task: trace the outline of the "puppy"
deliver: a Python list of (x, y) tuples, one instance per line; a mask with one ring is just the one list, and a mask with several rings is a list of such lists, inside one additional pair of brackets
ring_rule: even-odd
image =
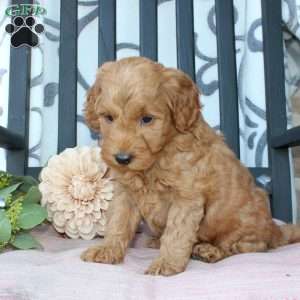
[(123, 261), (127, 248), (135, 233), (138, 225), (142, 219), (146, 221), (153, 234), (149, 245), (160, 248), (160, 254), (147, 269), (146, 274), (159, 275), (171, 275), (184, 271), (192, 255), (206, 262), (215, 262), (237, 253), (262, 251), (292, 242), (300, 241), (300, 229), (292, 225), (286, 225), (279, 228), (273, 221), (268, 206), (267, 194), (256, 185), (248, 170), (244, 167), (225, 143), (223, 137), (215, 133), (204, 120), (200, 112), (199, 91), (191, 79), (181, 71), (165, 67), (146, 58), (134, 57), (106, 63), (100, 68), (95, 82), (88, 94), (85, 109), (85, 117), (88, 124), (92, 129), (101, 133), (103, 138), (102, 149), (102, 157), (111, 168), (116, 182), (114, 199), (110, 209), (110, 217), (105, 238), (103, 244), (89, 248), (80, 257), (85, 261), (116, 264)]

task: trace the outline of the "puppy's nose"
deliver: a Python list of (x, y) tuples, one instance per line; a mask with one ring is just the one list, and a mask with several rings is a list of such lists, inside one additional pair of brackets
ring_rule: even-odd
[(117, 161), (119, 164), (128, 165), (131, 161), (133, 157), (133, 156), (127, 153), (124, 153), (122, 152), (115, 155), (116, 162)]

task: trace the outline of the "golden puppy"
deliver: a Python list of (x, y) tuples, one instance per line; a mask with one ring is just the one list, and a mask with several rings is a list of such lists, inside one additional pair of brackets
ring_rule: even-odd
[(88, 249), (81, 256), (83, 260), (104, 263), (121, 263), (124, 257), (126, 250), (136, 231), (138, 225), (143, 218), (154, 234), (150, 244), (160, 248), (160, 253), (145, 273), (156, 275), (170, 275), (184, 271), (191, 256), (197, 257), (208, 262), (214, 262), (234, 254), (247, 252), (262, 251), (288, 243), (300, 241), (300, 231), (298, 227), (287, 225), (280, 228), (273, 222), (267, 204), (268, 200), (265, 192), (256, 186), (254, 181), (248, 170), (243, 166), (224, 142), (223, 137), (215, 133), (201, 117), (199, 102), (199, 91), (191, 79), (181, 71), (163, 66), (145, 58), (135, 57), (107, 63), (100, 68), (95, 82), (88, 94), (85, 110), (86, 121), (92, 129), (101, 132), (103, 138), (102, 157), (111, 168), (116, 179), (116, 194), (110, 210), (111, 215), (103, 244)]

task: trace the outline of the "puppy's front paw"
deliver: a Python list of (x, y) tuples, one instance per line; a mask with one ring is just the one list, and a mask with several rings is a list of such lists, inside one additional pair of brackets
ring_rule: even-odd
[(169, 262), (164, 258), (162, 257), (158, 257), (153, 261), (145, 273), (145, 274), (154, 275), (159, 275), (170, 276), (184, 271), (185, 267), (177, 265), (175, 265)]
[(99, 245), (101, 246), (94, 246), (89, 248), (81, 254), (81, 259), (84, 261), (89, 262), (93, 262), (109, 264), (117, 264), (122, 262), (124, 257), (124, 255), (122, 251), (116, 247), (109, 246), (103, 245)]

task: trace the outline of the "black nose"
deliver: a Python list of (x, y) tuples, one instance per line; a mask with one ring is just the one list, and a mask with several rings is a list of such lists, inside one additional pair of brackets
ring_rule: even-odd
[(115, 157), (116, 161), (120, 164), (127, 165), (131, 162), (132, 158), (133, 158), (132, 155), (125, 153), (119, 153), (115, 155)]

